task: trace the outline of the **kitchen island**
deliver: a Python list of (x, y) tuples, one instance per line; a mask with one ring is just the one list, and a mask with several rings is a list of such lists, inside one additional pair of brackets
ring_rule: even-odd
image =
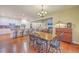
[(0, 40), (3, 40), (10, 39), (11, 35), (10, 37), (11, 32), (10, 29), (0, 29)]

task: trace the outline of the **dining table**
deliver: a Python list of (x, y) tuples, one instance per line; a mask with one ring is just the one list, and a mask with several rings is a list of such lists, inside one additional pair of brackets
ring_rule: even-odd
[(36, 32), (37, 35), (41, 38), (48, 41), (53, 40), (54, 36), (55, 37), (57, 36), (54, 34), (49, 33), (45, 32)]
[(36, 32), (37, 35), (38, 33), (38, 37), (42, 38), (42, 39), (47, 41), (46, 45), (47, 47), (47, 51), (50, 47), (50, 41), (54, 39), (56, 36), (57, 35), (45, 32)]

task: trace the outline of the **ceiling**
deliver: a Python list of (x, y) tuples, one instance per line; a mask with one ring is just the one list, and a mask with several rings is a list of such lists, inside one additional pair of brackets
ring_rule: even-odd
[[(38, 20), (40, 18), (37, 14), (37, 11), (38, 13), (41, 9), (41, 5), (0, 5), (0, 16), (3, 17), (1, 16), (5, 17), (19, 19), (19, 20), (23, 18), (24, 18), (30, 21), (34, 20)], [(52, 13), (57, 11), (66, 9), (71, 8), (76, 6), (70, 5), (72, 6), (68, 5), (47, 5), (46, 7), (45, 5), (45, 9), (48, 11), (48, 15), (51, 15)]]

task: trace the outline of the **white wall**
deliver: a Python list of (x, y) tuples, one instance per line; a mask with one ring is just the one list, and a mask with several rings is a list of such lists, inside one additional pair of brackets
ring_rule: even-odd
[(61, 21), (65, 23), (70, 22), (72, 23), (72, 29), (73, 27), (72, 31), (73, 29), (72, 33), (73, 33), (72, 39), (73, 37), (72, 42), (78, 44), (79, 44), (79, 7), (74, 7), (76, 8), (73, 8), (65, 10), (61, 11), (63, 10), (53, 13), (52, 14), (52, 15), (54, 22), (55, 23), (59, 21)]

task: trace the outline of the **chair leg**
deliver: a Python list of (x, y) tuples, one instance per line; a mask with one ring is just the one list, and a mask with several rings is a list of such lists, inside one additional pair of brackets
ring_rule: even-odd
[(50, 47), (49, 52), (51, 53), (55, 53), (55, 51), (56, 49), (52, 47)]
[(40, 53), (41, 48), (40, 45), (37, 45), (38, 54), (39, 53)]
[(60, 48), (58, 49), (59, 53), (61, 53), (61, 49)]
[(52, 48), (52, 46), (49, 50), (50, 53), (61, 53), (61, 49), (59, 48)]
[(59, 48), (57, 48), (56, 51), (56, 53), (61, 53), (61, 49)]

